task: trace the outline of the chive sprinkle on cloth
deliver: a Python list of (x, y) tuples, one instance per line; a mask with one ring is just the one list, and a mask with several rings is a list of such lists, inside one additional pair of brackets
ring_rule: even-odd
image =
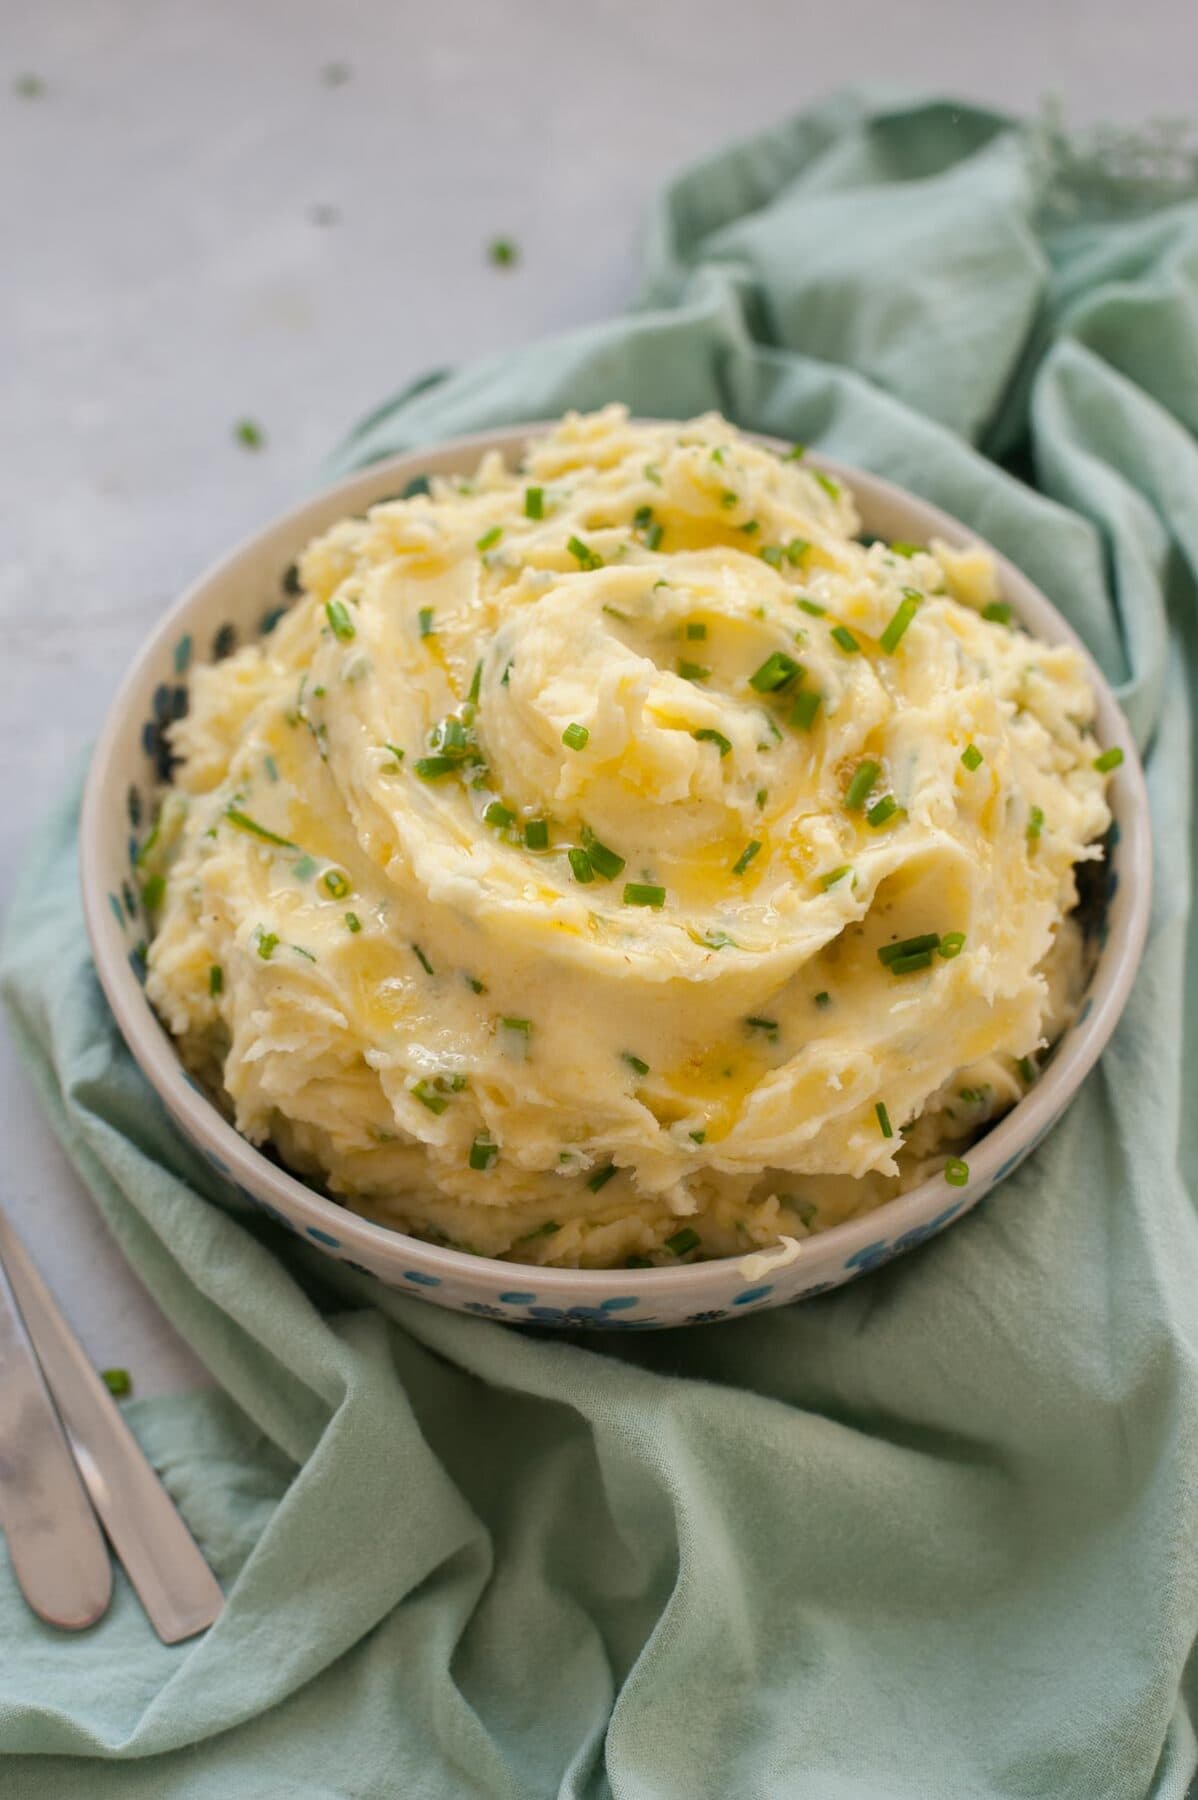
[(126, 1257), (214, 1374), (212, 1392), (130, 1403), (129, 1416), (227, 1588), (227, 1612), (204, 1639), (163, 1648), (119, 1574), (113, 1611), (92, 1633), (66, 1641), (32, 1619), (0, 1559), (0, 1791), (27, 1800), (278, 1800), (279, 1795), (570, 1800), (880, 1800), (1182, 1800), (1196, 1765), (1198, 1563), (1198, 1143), (1191, 718), (1198, 661), (1198, 185), (1192, 160), (1106, 158), (1059, 132), (946, 101), (895, 102), (857, 94), (834, 98), (686, 173), (661, 196), (649, 224), (643, 294), (629, 315), (424, 381), (377, 409), (339, 450), (331, 472), (454, 434), (622, 399), (642, 414), (685, 417), (708, 409), (882, 473), (957, 514), (1017, 561), (1073, 621), (1118, 689), (1148, 762), (1157, 858), (1152, 934), (1130, 1004), (1102, 1062), (1036, 1155), (965, 1221), (905, 1259), (813, 1303), (685, 1332), (564, 1337), (501, 1326), (388, 1294), (246, 1214), (172, 1128), (124, 1049), (89, 966), (77, 889), (73, 792), (33, 848), (8, 923), (4, 989), (33, 1084)]

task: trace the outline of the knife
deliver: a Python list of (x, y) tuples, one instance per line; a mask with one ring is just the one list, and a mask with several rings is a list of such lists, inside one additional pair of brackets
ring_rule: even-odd
[(60, 1312), (50, 1291), (0, 1208), (0, 1264), (5, 1264), (37, 1357), (55, 1397), (83, 1481), (106, 1532), (157, 1634), (166, 1643), (179, 1642), (208, 1628), (223, 1610), (224, 1595), (164, 1487), (150, 1466), (108, 1390)]

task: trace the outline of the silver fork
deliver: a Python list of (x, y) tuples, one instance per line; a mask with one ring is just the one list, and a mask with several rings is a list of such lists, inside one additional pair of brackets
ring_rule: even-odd
[(32, 1609), (51, 1622), (72, 1630), (92, 1625), (106, 1611), (111, 1591), (111, 1568), (95, 1515), (99, 1518), (156, 1632), (164, 1642), (175, 1643), (209, 1627), (221, 1613), (224, 1595), (186, 1527), (0, 1207), (0, 1510), (17, 1579)]

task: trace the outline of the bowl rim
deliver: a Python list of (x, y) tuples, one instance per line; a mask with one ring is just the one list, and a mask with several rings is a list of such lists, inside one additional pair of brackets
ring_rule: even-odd
[[(325, 1197), (248, 1142), (192, 1081), (121, 949), (112, 948), (103, 867), (106, 827), (114, 801), (115, 757), (143, 686), (172, 648), (195, 605), (259, 556), (268, 540), (290, 534), (296, 550), (322, 527), (310, 521), (316, 511), (335, 517), (378, 502), (396, 480), (473, 464), (490, 449), (507, 456), (557, 423), (544, 419), (516, 423), (423, 445), (367, 465), (302, 499), (247, 536), (192, 581), (144, 639), (112, 699), (89, 763), (79, 824), (80, 872), (84, 917), (98, 980), (128, 1048), (161, 1099), (227, 1167), (230, 1180), (252, 1193), (262, 1186), (286, 1206), (286, 1217), (320, 1237), (333, 1233), (340, 1249), (390, 1262), (400, 1257), (443, 1282), (513, 1288), (525, 1271), (543, 1301), (616, 1296), (634, 1279), (646, 1301), (686, 1288), (691, 1300), (719, 1296), (747, 1257), (773, 1254), (769, 1248), (667, 1268), (596, 1268), (519, 1263), (431, 1244)], [(1021, 623), (1080, 652), (1097, 699), (1096, 726), (1103, 746), (1123, 749), (1107, 796), (1120, 836), (1120, 904), (1087, 986), (1084, 1014), (1067, 1030), (1038, 1082), (969, 1149), (969, 1182), (958, 1189), (934, 1175), (902, 1194), (800, 1242), (846, 1266), (852, 1256), (967, 1210), (1038, 1144), (1098, 1060), (1125, 1005), (1147, 937), (1152, 891), (1151, 827), (1146, 783), (1131, 729), (1101, 669), (1072, 625), (1022, 571), (985, 539), (944, 510), (878, 475), (809, 449), (804, 462), (848, 487), (864, 512), (885, 505), (917, 517), (920, 535), (985, 548), (994, 558), (1001, 592)], [(790, 446), (768, 434), (745, 432), (747, 438), (777, 452)], [(802, 1253), (785, 1268), (792, 1275), (802, 1269)], [(668, 422), (638, 416), (634, 424)]]

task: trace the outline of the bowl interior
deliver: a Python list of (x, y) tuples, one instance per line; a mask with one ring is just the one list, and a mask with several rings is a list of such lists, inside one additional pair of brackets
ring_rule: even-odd
[[(165, 728), (186, 706), (188, 673), (194, 662), (222, 656), (261, 633), (294, 596), (294, 556), (315, 533), (381, 499), (416, 490), (427, 474), (470, 471), (488, 448), (517, 461), (528, 437), (547, 427), (533, 425), (480, 435), (377, 464), (296, 507), (245, 543), (188, 590), (146, 642), (116, 698), (91, 763), (81, 825), (81, 864), (85, 913), (100, 981), (131, 1050), (177, 1121), (244, 1196), (344, 1261), (445, 1304), (547, 1322), (666, 1324), (724, 1314), (731, 1305), (773, 1304), (818, 1292), (872, 1268), (937, 1231), (983, 1196), (1031, 1151), (1056, 1119), (1107, 1041), (1130, 988), (1147, 928), (1151, 860), (1146, 792), (1131, 734), (1104, 678), (1067, 622), (1015, 567), (995, 552), (1003, 595), (1029, 630), (1049, 642), (1070, 642), (1084, 654), (1097, 698), (1099, 738), (1125, 752), (1108, 794), (1113, 814), (1099, 952), (1082, 1007), (1033, 1089), (969, 1150), (969, 1186), (953, 1190), (937, 1176), (874, 1211), (807, 1240), (797, 1261), (766, 1276), (745, 1273), (743, 1258), (642, 1271), (551, 1269), (500, 1262), (434, 1246), (360, 1218), (299, 1181), (240, 1137), (185, 1072), (143, 993), (145, 930), (132, 863), (147, 826), (155, 788), (170, 771)], [(866, 532), (889, 539), (978, 543), (977, 535), (929, 504), (874, 476), (813, 455), (811, 462), (852, 488)]]

